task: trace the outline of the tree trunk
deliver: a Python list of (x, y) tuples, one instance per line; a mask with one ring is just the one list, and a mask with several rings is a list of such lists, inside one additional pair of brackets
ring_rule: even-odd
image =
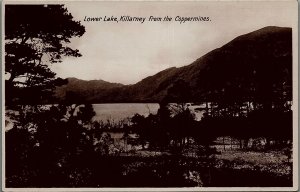
[(270, 147), (270, 140), (271, 139), (267, 138), (266, 139), (265, 149), (269, 149)]
[(244, 148), (248, 148), (249, 137), (248, 139), (247, 137), (244, 141)]
[(226, 150), (225, 145), (225, 137), (223, 135), (223, 144), (224, 152)]

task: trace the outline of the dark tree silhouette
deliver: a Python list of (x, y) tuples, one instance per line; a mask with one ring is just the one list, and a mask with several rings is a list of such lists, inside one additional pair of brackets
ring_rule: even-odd
[(11, 130), (6, 132), (6, 172), (7, 186), (22, 187), (27, 186), (42, 187), (65, 186), (71, 186), (75, 183), (85, 185), (88, 180), (83, 180), (82, 177), (88, 177), (83, 170), (88, 168), (96, 154), (93, 142), (95, 136), (90, 131), (93, 125), (92, 118), (95, 113), (89, 104), (86, 105), (74, 105), (70, 106), (58, 105), (54, 105), (50, 107), (34, 107), (24, 107), (23, 112), (16, 116), (18, 121)]
[[(77, 57), (81, 56), (78, 50), (74, 50), (67, 45), (72, 37), (81, 37), (85, 32), (85, 28), (79, 22), (74, 20), (72, 16), (63, 5), (5, 5), (5, 73), (7, 77), (6, 84), (6, 104), (19, 100), (23, 102), (36, 102), (46, 97), (55, 86), (64, 83), (61, 79), (55, 77), (56, 74), (49, 69), (49, 64), (61, 62), (63, 56), (72, 56)], [(17, 97), (22, 93), (22, 98)]]

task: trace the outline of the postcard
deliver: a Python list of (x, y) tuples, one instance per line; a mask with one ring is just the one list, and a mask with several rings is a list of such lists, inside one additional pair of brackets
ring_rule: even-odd
[(4, 1), (2, 5), (2, 78), (2, 147), (2, 191), (206, 191), (292, 191), (298, 189), (298, 5), (295, 1), (79, 1)]

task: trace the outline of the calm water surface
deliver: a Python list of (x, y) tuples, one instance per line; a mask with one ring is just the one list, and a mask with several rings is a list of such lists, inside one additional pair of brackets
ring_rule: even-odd
[[(150, 114), (157, 114), (157, 112), (159, 108), (159, 104), (157, 103), (114, 103), (110, 104), (93, 104), (93, 107), (96, 113), (95, 118), (94, 116), (93, 120), (101, 121), (109, 119), (112, 120), (117, 121), (129, 118), (136, 114), (147, 116)], [(195, 111), (195, 108), (200, 107), (204, 107), (204, 105), (200, 105), (202, 106), (189, 106), (189, 108), (195, 115), (195, 119), (199, 121), (202, 117), (204, 111)]]
[(115, 103), (111, 104), (93, 104), (93, 107), (96, 113), (96, 114), (93, 120), (97, 120), (97, 121), (110, 119), (116, 121), (125, 119), (131, 117), (137, 113), (141, 115), (147, 116), (151, 113), (152, 114), (157, 114), (157, 110), (159, 109), (159, 104), (155, 103)]
[[(109, 104), (92, 104), (93, 107), (96, 114), (93, 118), (93, 120), (98, 121), (105, 121), (109, 119), (109, 120), (118, 121), (130, 118), (136, 114), (141, 114), (139, 115), (147, 116), (150, 114), (157, 114), (157, 112), (159, 108), (159, 104), (157, 103), (113, 103)], [(194, 112), (196, 120), (200, 120), (203, 114), (203, 112), (197, 112), (193, 109), (200, 106), (190, 106), (191, 111)], [(12, 129), (13, 123), (7, 116), (6, 119), (6, 130)]]

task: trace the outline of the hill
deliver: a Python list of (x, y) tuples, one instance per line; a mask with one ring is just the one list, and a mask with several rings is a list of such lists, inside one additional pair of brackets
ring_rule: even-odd
[(67, 99), (71, 99), (68, 97), (76, 97), (86, 102), (94, 101), (94, 97), (99, 98), (99, 96), (105, 97), (110, 95), (112, 90), (124, 86), (123, 84), (117, 83), (112, 83), (101, 80), (91, 80), (87, 81), (85, 80), (81, 80), (73, 77), (72, 78), (68, 78), (67, 77), (68, 83), (62, 86), (56, 88), (54, 96), (60, 101)]
[(198, 59), (189, 65), (178, 68), (169, 68), (154, 75), (148, 77), (133, 85), (125, 85), (101, 81), (85, 81), (72, 79), (68, 84), (57, 89), (56, 94), (61, 100), (67, 91), (72, 91), (81, 96), (83, 100), (96, 103), (100, 102), (156, 102), (160, 101), (168, 95), (168, 90), (173, 87), (175, 82), (182, 80), (187, 83), (191, 91), (189, 101), (200, 101), (204, 99), (211, 100), (221, 96), (230, 99), (246, 99), (267, 100), (279, 96), (274, 93), (279, 92), (284, 94), (287, 99), (291, 100), (292, 75), (292, 29), (279, 27), (269, 26), (238, 37), (223, 46), (208, 53)]

